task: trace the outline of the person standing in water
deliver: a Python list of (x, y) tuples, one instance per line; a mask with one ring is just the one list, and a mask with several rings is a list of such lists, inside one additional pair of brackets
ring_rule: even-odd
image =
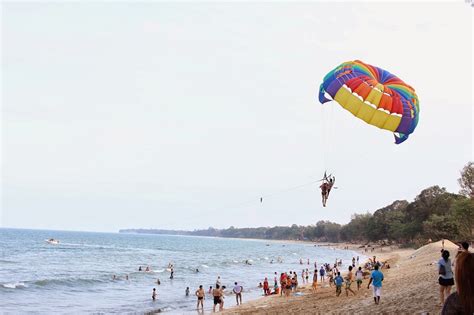
[(188, 298), (190, 291), (189, 287), (186, 287), (185, 293), (185, 297), (186, 295)]
[(223, 305), (222, 298), (222, 290), (220, 289), (220, 285), (216, 284), (216, 285), (215, 289), (212, 290), (213, 300), (214, 305), (213, 308), (213, 312), (217, 311), (216, 310), (216, 306), (219, 305), (220, 305), (219, 310), (222, 310)]
[(241, 305), (242, 303), (242, 293), (243, 289), (242, 286), (238, 285), (238, 284), (236, 281), (234, 286), (233, 291), (236, 296), (236, 301), (237, 305)]
[(153, 288), (152, 295), (152, 300), (155, 301), (157, 296), (156, 289), (157, 288)]
[(196, 290), (195, 294), (197, 298), (197, 309), (199, 309), (199, 305), (201, 305), (201, 308), (204, 309), (203, 305), (203, 301), (205, 297), (205, 293), (202, 285), (200, 285), (198, 290)]
[[(322, 265), (319, 271), (320, 277), (321, 282), (323, 283), (324, 281), (325, 271)], [(317, 278), (317, 269), (315, 270), (316, 276)]]

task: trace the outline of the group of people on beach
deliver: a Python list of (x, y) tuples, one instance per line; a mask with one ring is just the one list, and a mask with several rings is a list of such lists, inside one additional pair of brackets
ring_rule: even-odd
[[(450, 258), (450, 252), (444, 248), (444, 240), (441, 252), (441, 258), (438, 262), (438, 282), (440, 286), (440, 301), (443, 306), (442, 315), (461, 314), (474, 314), (474, 253), (469, 252), (469, 242), (461, 242), (453, 262)], [(451, 290), (455, 283), (457, 291), (451, 294)], [(453, 273), (453, 266), (455, 270)]]

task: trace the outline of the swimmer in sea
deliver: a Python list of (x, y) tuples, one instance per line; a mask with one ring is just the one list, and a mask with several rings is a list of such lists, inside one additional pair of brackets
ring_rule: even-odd
[(157, 279), (157, 285), (160, 285), (161, 284), (160, 279)]
[(210, 295), (212, 292), (213, 288), (214, 287), (210, 286), (208, 292)]
[(142, 271), (142, 267), (140, 265), (138, 271), (142, 272), (140, 271)]

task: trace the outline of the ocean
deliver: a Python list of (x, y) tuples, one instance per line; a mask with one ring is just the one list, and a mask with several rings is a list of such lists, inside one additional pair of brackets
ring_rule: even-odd
[[(307, 268), (313, 272), (315, 259), (319, 267), (321, 263), (334, 263), (335, 258), (344, 260), (342, 270), (346, 270), (353, 257), (359, 255), (352, 251), (341, 250), (311, 244), (279, 241), (235, 239), (201, 237), (134, 234), (79, 232), (13, 229), (0, 229), (0, 312), (71, 313), (130, 313), (139, 314), (159, 310), (172, 314), (194, 314), (196, 304), (195, 291), (200, 284), (207, 290), (214, 285), (218, 276), (230, 292), (235, 281), (244, 287), (243, 302), (263, 296), (257, 284), (267, 278), (273, 283), (274, 272), (297, 271), (301, 283), (301, 271)], [(234, 296), (226, 296), (224, 308), (235, 305)], [(206, 310), (212, 310), (212, 300), (209, 296), (204, 302)], [(151, 297), (153, 287), (158, 291), (158, 299), (152, 302)], [(169, 263), (174, 264), (174, 278), (170, 280)], [(57, 239), (61, 242), (54, 246), (45, 241), (51, 238)], [(151, 272), (138, 271), (139, 266), (150, 266)], [(190, 297), (185, 296), (186, 287), (190, 288)], [(161, 282), (160, 286), (156, 284), (158, 278)], [(300, 259), (305, 262), (301, 266)]]

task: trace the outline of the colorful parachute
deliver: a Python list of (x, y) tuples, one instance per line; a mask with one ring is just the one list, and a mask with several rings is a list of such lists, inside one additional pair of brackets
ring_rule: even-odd
[[(395, 143), (399, 144), (406, 140), (416, 127), (419, 119), (419, 101), (414, 89), (394, 75), (383, 69), (357, 61), (344, 62), (326, 75), (320, 87), (319, 102), (324, 103), (334, 100), (355, 116), (374, 126), (394, 132)], [(327, 98), (328, 94), (332, 99)]]

